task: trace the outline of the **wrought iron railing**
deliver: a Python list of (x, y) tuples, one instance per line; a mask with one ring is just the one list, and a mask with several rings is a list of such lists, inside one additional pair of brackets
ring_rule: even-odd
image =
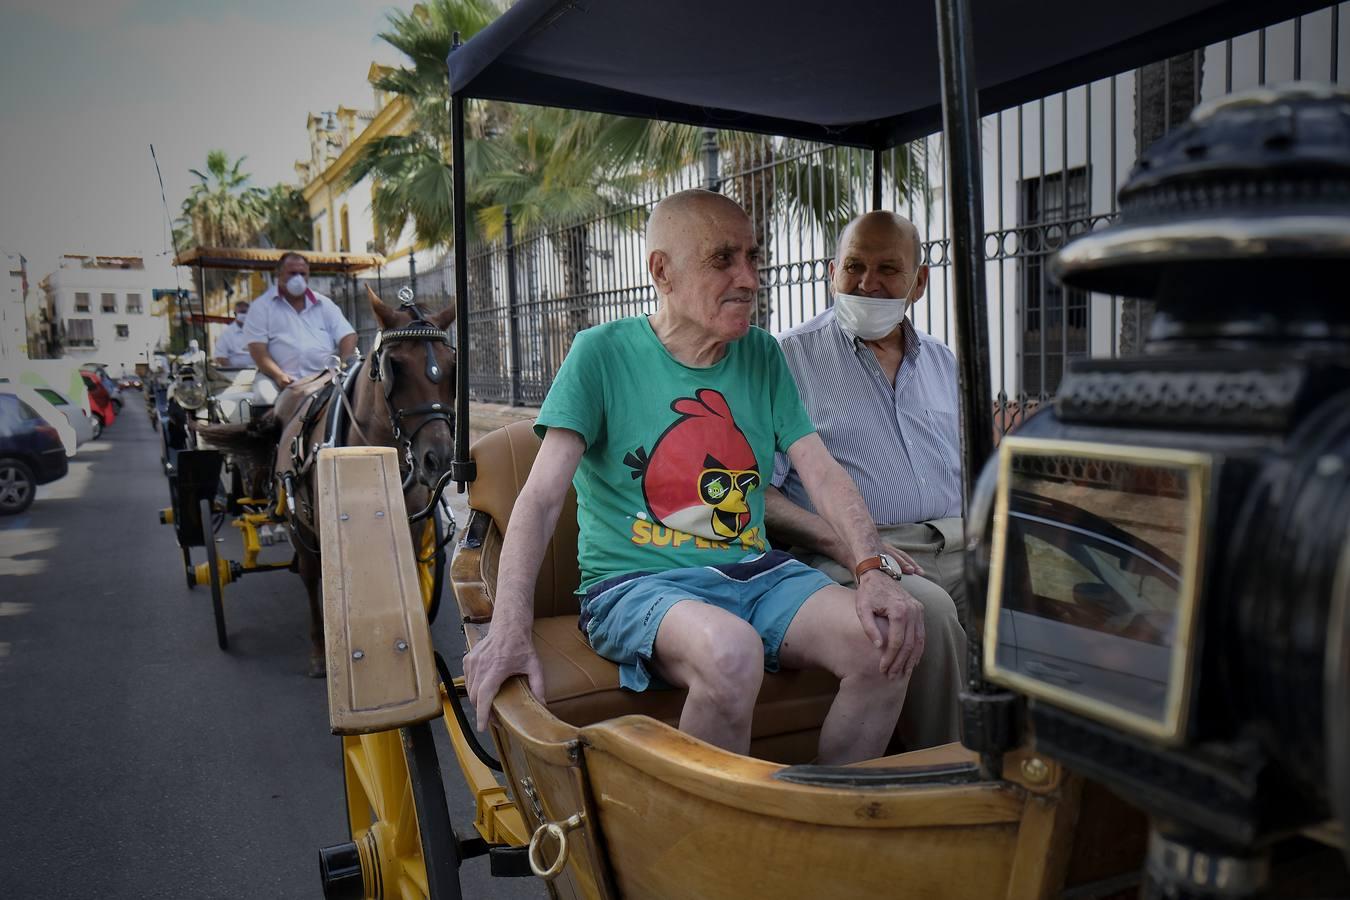
[[(1116, 192), (1139, 150), (1182, 122), (1197, 104), (1248, 87), (1303, 78), (1344, 83), (1343, 53), (1350, 47), (1350, 4), (1342, 4), (985, 117), (983, 131), (987, 275), (996, 423), (1005, 430), (1052, 396), (1065, 369), (1076, 358), (1138, 353), (1152, 317), (1148, 304), (1136, 300), (1064, 290), (1048, 277), (1047, 258), (1074, 236), (1109, 224), (1116, 215)], [(747, 137), (734, 152), (705, 152), (687, 169), (604, 215), (549, 230), (519, 234), (509, 228), (504, 238), (469, 248), (470, 391), (474, 400), (522, 405), (540, 404), (578, 329), (617, 317), (656, 311), (656, 298), (647, 278), (642, 224), (655, 201), (676, 189), (715, 186), (744, 205), (755, 223), (764, 251), (756, 324), (778, 333), (806, 321), (829, 305), (828, 273), (838, 231), (847, 218), (870, 208), (872, 156), (866, 151)], [(924, 236), (924, 260), (931, 268), (928, 294), (912, 313), (917, 326), (952, 344), (951, 273), (942, 180), (943, 138), (938, 133), (883, 153), (883, 207), (909, 216)], [(454, 281), (448, 265), (418, 275), (418, 297), (433, 306), (449, 301)], [(391, 296), (401, 280), (384, 275), (385, 294)], [(703, 149), (718, 145), (710, 133)]]

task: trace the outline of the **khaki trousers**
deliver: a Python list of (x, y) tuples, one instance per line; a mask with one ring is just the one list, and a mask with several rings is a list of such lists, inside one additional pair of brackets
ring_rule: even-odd
[[(908, 692), (895, 735), (900, 750), (914, 750), (960, 740), (959, 692), (963, 689), (967, 647), (963, 624), (964, 614), (942, 582), (950, 582), (960, 588), (962, 543), (948, 526), (947, 534), (956, 538), (952, 543), (956, 552), (946, 552), (947, 538), (931, 523), (879, 528), (883, 540), (910, 554), (925, 572), (925, 576), (908, 575), (901, 581), (903, 587), (923, 605), (925, 618), (925, 650), (910, 679)], [(828, 557), (813, 553), (797, 553), (799, 559), (845, 586), (854, 586), (854, 574)]]

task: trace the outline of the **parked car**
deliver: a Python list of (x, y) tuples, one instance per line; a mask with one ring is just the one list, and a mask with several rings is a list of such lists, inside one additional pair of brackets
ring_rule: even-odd
[(1008, 520), (1004, 600), (999, 614), (997, 663), (1001, 668), (1152, 719), (1161, 718), (1166, 700), (1182, 577), (1180, 563), (1163, 551), (1102, 518), (1071, 504), (1013, 489)]
[(79, 417), (83, 425), (82, 429), (77, 430), (63, 411), (32, 387), (5, 382), (0, 376), (0, 392), (11, 394), (29, 406), (45, 421), (56, 429), (62, 441), (67, 457), (75, 457), (78, 446), (91, 439), (92, 431), (83, 412), (75, 409), (67, 403), (64, 408)]
[(81, 374), (86, 386), (94, 424), (95, 438), (100, 436), (104, 428), (111, 426), (115, 422), (117, 410), (112, 397), (103, 385), (95, 373), (82, 370)]
[(0, 515), (12, 515), (25, 511), (34, 501), (37, 486), (64, 477), (68, 470), (66, 451), (57, 429), (42, 418), (34, 408), (12, 393), (0, 392)]
[(116, 412), (120, 414), (123, 403), (121, 387), (114, 381), (104, 365), (97, 363), (87, 363), (81, 366), (82, 373), (94, 375), (102, 385), (109, 395), (115, 408)]
[[(73, 430), (77, 447), (95, 438), (95, 421), (88, 411), (83, 408), (64, 393), (48, 386), (35, 386), (12, 382), (7, 376), (0, 376), (0, 390), (13, 393), (33, 405), (30, 395), (56, 409), (59, 414), (63, 415), (69, 426)], [(86, 393), (82, 392), (86, 405), (88, 401)]]
[(69, 360), (55, 359), (51, 360), (18, 360), (12, 365), (6, 364), (4, 374), (11, 381), (36, 387), (45, 387), (54, 389), (89, 414), (90, 408), (87, 390), (77, 363)]
[(128, 374), (117, 380), (118, 386), (123, 390), (141, 390), (143, 386), (141, 378), (133, 374)]

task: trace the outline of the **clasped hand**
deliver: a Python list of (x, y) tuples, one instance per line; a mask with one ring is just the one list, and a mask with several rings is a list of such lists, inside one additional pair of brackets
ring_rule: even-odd
[(901, 675), (908, 678), (921, 657), (925, 646), (924, 610), (922, 605), (897, 581), (878, 571), (863, 574), (855, 594), (857, 616), (867, 637), (881, 652), (879, 666), (881, 672), (891, 679)]

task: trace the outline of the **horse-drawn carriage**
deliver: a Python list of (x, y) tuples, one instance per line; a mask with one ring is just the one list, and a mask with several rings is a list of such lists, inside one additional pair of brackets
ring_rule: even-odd
[[(296, 447), (260, 446), (248, 440), (241, 446), (230, 439), (262, 427), (267, 408), (251, 408), (248, 399), (236, 399), (237, 414), (226, 415), (218, 396), (207, 391), (213, 380), (221, 387), (231, 380), (215, 377), (208, 347), (200, 351), (201, 358), (192, 380), (200, 389), (187, 405), (176, 403), (171, 390), (155, 391), (165, 473), (169, 483), (171, 506), (161, 512), (161, 522), (172, 524), (182, 552), (189, 588), (207, 584), (211, 591), (218, 645), (224, 651), (228, 646), (223, 603), (223, 588), (249, 574), (296, 569), (315, 540), (306, 530), (296, 538), (294, 559), (264, 561), (266, 534), (284, 528), (294, 533), (297, 491), (309, 502), (305, 473), (281, 466), (284, 477), (273, 477), (273, 458), (290, 459)], [(350, 430), (357, 441), (362, 418), (350, 416), (359, 371), (370, 372), (358, 365), (346, 370), (335, 357), (333, 368), (282, 397), (272, 418), (294, 416), (303, 427), (300, 437), (307, 448), (345, 444)], [(453, 518), (438, 504), (416, 520), (418, 586), (426, 614), (434, 618), (444, 581), (446, 546), (453, 537)], [(271, 272), (284, 250), (245, 248), (196, 248), (179, 255), (174, 263), (197, 268), (199, 285), (206, 286), (205, 272)], [(345, 280), (349, 295), (355, 295), (354, 276), (383, 262), (379, 257), (364, 254), (303, 252), (312, 274)], [(215, 534), (228, 517), (240, 534), (244, 556), (239, 561), (222, 558), (217, 551)], [(190, 554), (193, 547), (204, 547), (206, 560), (194, 565)]]
[[(1119, 5), (970, 3), (687, 3), (678, 8), (616, 0), (576, 4), (523, 0), (450, 57), (457, 234), (464, 235), (464, 105), (480, 97), (781, 134), (879, 150), (944, 127), (963, 429), (971, 594), (976, 599), (969, 690), (962, 695), (965, 741), (837, 768), (811, 765), (816, 736), (836, 685), (820, 672), (767, 675), (755, 711), (750, 755), (728, 754), (674, 730), (682, 693), (621, 691), (616, 667), (595, 655), (578, 630), (575, 496), (568, 496), (534, 589), (534, 637), (548, 694), (535, 697), (522, 676), (511, 679), (492, 703), (493, 753), (480, 745), (463, 708), (463, 685), (436, 654), (416, 602), (413, 553), (392, 525), (405, 513), (394, 450), (325, 451), (320, 457), (330, 717), (342, 736), (350, 841), (320, 851), (326, 897), (458, 897), (461, 861), (488, 853), (495, 874), (543, 877), (552, 896), (596, 898), (899, 896), (943, 898), (1124, 897), (1145, 882), (1148, 897), (1261, 896), (1271, 885), (1269, 847), (1300, 832), (1344, 849), (1344, 832), (1321, 822), (1350, 812), (1342, 747), (1349, 750), (1350, 655), (1342, 619), (1304, 641), (1326, 665), (1326, 747), (1320, 731), (1216, 733), (1220, 631), (1201, 647), (1203, 575), (1217, 565), (1203, 554), (1205, 530), (1215, 527), (1211, 476), (1223, 463), (1214, 440), (1158, 407), (1105, 439), (1052, 405), (1039, 413), (1041, 442), (1004, 441), (1002, 467), (992, 464), (988, 321), (984, 300), (978, 104), (999, 109), (1311, 9), (1204, 0)], [(1019, 670), (1003, 614), (1016, 612), (1017, 590), (1011, 522), (1040, 501), (1041, 519), (1100, 488), (1096, 479), (1183, 535), (1173, 556), (1131, 546), (1122, 572), (1137, 580), (1142, 556), (1168, 571), (1165, 638), (1149, 637), (1162, 656), (1160, 686), (1126, 715), (1045, 662)], [(470, 512), (450, 577), (470, 647), (490, 629), (504, 534), (539, 444), (528, 424), (510, 425), (467, 447), (467, 251), (456, 243), (459, 371), (455, 479), (467, 483)], [(477, 805), (473, 836), (451, 827), (428, 723), (441, 718)], [(1137, 237), (1129, 263), (1226, 264), (1252, 245), (1182, 236), (1183, 250)], [(1300, 773), (1315, 802), (1277, 798), (1287, 767), (1279, 742), (1301, 740)], [(1343, 565), (1334, 599), (1306, 611), (1305, 625), (1348, 614)], [(1344, 240), (1308, 248), (1290, 240), (1261, 244), (1345, 264)], [(1108, 386), (1093, 381), (1074, 402), (1106, 408)], [(1040, 498), (1037, 478), (1070, 482), (1080, 492)], [(1110, 264), (1114, 248), (1077, 266), (1084, 283)], [(1094, 527), (1117, 545), (1105, 510)], [(1253, 101), (1279, 116), (1279, 98)], [(1343, 235), (1349, 207), (1332, 217)], [(1082, 536), (1088, 527), (1049, 518)], [(1346, 145), (1330, 155), (1345, 167)], [(1174, 441), (1188, 449), (1154, 453)]]

